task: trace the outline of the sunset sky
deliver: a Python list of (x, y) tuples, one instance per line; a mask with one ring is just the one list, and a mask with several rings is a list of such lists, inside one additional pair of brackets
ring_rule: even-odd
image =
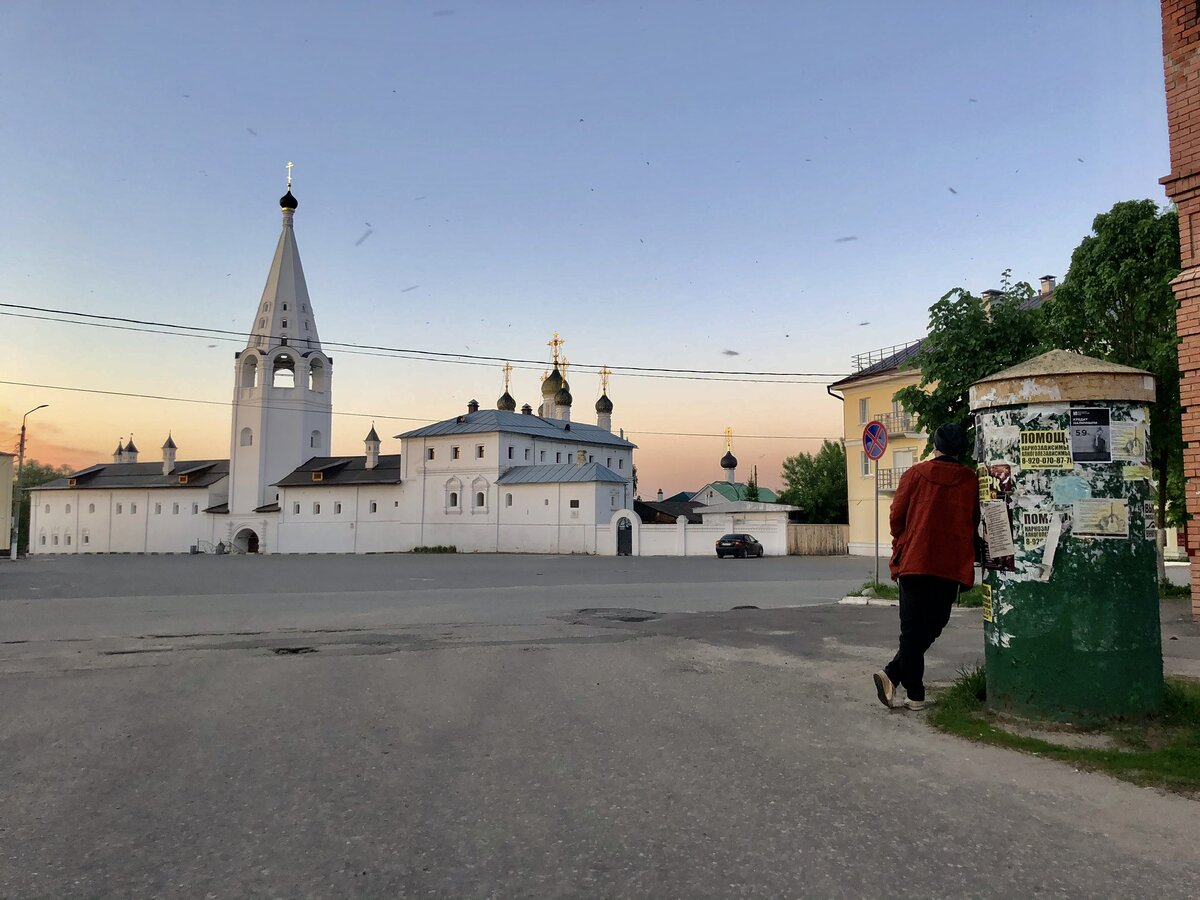
[[(636, 443), (641, 495), (692, 489), (719, 477), (725, 426), (733, 427), (741, 479), (757, 464), (762, 485), (778, 487), (781, 458), (842, 436), (841, 408), (824, 387), (849, 372), (850, 355), (921, 337), (929, 305), (950, 288), (994, 288), (1006, 267), (1020, 280), (1063, 274), (1095, 215), (1128, 198), (1166, 199), (1157, 180), (1169, 171), (1158, 3), (1149, 2), (961, 3), (696, 2), (70, 3), (9, 1), (0, 10), (0, 303), (245, 332), (250, 329), (279, 231), (286, 161), (295, 161), (296, 234), (322, 340), (513, 359), (545, 360), (554, 330), (565, 338), (576, 419), (595, 422), (598, 365), (789, 374), (785, 384), (613, 375), (614, 424)], [(127, 331), (22, 317), (48, 314), (1, 306), (0, 449), (15, 450), (22, 412), (47, 402), (29, 421), (28, 457), (79, 467), (107, 459), (119, 439), (132, 435), (148, 460), (171, 431), (183, 458), (227, 457), (233, 356), (245, 339)], [(359, 453), (373, 417), (385, 437), (462, 412), (472, 397), (491, 407), (503, 389), (501, 362), (425, 361), (334, 348), (334, 453)], [(516, 367), (512, 394), (536, 407), (542, 366)]]

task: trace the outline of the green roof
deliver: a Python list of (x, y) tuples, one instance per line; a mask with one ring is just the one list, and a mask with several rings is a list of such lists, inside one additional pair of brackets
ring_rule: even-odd
[[(744, 483), (713, 482), (709, 486), (729, 501), (747, 500), (748, 486)], [(776, 502), (778, 495), (771, 489), (759, 486), (759, 501), (764, 502)]]

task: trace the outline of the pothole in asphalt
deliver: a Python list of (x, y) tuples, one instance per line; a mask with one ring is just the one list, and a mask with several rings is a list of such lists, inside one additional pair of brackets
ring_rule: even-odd
[(660, 613), (632, 608), (589, 608), (579, 610), (577, 614), (588, 617), (630, 623), (651, 621), (660, 617)]
[(318, 652), (316, 648), (309, 646), (300, 646), (296, 647), (279, 647), (273, 648), (272, 652), (276, 655), (294, 655), (312, 653)]

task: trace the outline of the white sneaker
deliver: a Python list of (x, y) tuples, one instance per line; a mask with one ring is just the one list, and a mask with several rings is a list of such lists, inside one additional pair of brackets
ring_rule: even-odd
[(884, 706), (890, 709), (895, 707), (894, 699), (895, 691), (895, 686), (883, 670), (880, 670), (873, 675), (873, 678), (879, 700)]
[(925, 709), (926, 705), (926, 701), (922, 700), (905, 699), (903, 706), (909, 710), (919, 711)]

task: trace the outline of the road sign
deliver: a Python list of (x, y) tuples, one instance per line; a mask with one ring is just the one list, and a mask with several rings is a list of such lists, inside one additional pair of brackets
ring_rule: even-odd
[(886, 428), (880, 421), (872, 421), (865, 426), (863, 433), (863, 445), (868, 458), (872, 460), (879, 460), (885, 453), (888, 443), (888, 433)]

